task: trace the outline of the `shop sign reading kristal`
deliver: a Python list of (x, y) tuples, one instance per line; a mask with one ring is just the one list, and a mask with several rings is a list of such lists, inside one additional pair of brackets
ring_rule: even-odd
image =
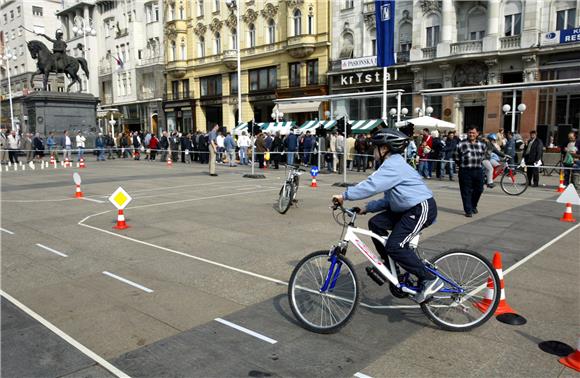
[[(383, 75), (382, 71), (372, 71), (370, 72), (359, 72), (348, 74), (340, 74), (340, 86), (361, 85), (368, 85), (383, 84)], [(390, 79), (390, 74), (386, 73), (388, 82)]]
[(552, 32), (542, 34), (541, 45), (552, 45), (572, 43), (580, 43), (580, 28), (570, 29), (560, 30)]
[(355, 69), (367, 67), (377, 67), (377, 56), (369, 56), (367, 57), (356, 58), (350, 59), (346, 59), (341, 61), (341, 69), (344, 70)]

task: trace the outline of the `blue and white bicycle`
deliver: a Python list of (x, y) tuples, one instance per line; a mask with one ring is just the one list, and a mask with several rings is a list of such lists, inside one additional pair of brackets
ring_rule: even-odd
[[(341, 240), (338, 244), (331, 247), (329, 251), (317, 251), (306, 256), (296, 266), (289, 281), (288, 294), (291, 310), (303, 327), (317, 333), (333, 333), (345, 326), (351, 320), (360, 300), (360, 286), (355, 267), (346, 257), (348, 244), (352, 243), (372, 265), (366, 268), (367, 273), (379, 286), (388, 281), (391, 294), (398, 298), (412, 298), (420, 290), (416, 277), (402, 270), (390, 257), (385, 262), (370, 249), (356, 234), (366, 235), (385, 244), (387, 239), (368, 230), (354, 227), (359, 208), (346, 209), (336, 203), (333, 207), (335, 220), (343, 226)], [(492, 283), (495, 288), (500, 287), (499, 277), (489, 261), (479, 254), (468, 250), (450, 250), (441, 254), (430, 261), (424, 260), (428, 270), (442, 279), (445, 283), (444, 287), (431, 298), (420, 305), (423, 312), (431, 321), (441, 328), (450, 331), (468, 331), (485, 323), (494, 313), (500, 301), (500, 290), (486, 290), (487, 285)], [(419, 241), (418, 235), (410, 243), (416, 254)], [(482, 313), (478, 305), (484, 301), (490, 304)]]

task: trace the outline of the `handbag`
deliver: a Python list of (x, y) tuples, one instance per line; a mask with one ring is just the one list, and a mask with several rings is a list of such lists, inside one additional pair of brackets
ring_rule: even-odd
[(563, 164), (565, 165), (572, 166), (574, 163), (574, 159), (571, 153), (567, 152), (564, 159)]

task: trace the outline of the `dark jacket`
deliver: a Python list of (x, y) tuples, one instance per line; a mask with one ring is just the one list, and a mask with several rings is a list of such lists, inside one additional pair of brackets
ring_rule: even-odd
[(262, 134), (257, 137), (255, 144), (257, 152), (262, 153), (267, 151), (266, 142), (265, 144), (265, 139)]
[(44, 144), (41, 138), (39, 137), (34, 137), (32, 142), (34, 150), (38, 152), (43, 152), (44, 150)]
[(538, 161), (542, 159), (543, 155), (543, 144), (541, 140), (536, 137), (532, 142), (529, 153), (528, 152), (528, 148), (530, 141), (525, 145), (524, 149), (524, 153), (523, 157), (526, 164), (531, 165)]
[(285, 144), (287, 151), (293, 152), (297, 151), (298, 147), (298, 136), (294, 134), (289, 134), (285, 140)]
[(167, 136), (163, 136), (160, 138), (159, 145), (161, 149), (168, 149), (169, 145), (169, 141)]
[(270, 147), (270, 151), (275, 152), (282, 152), (284, 148), (282, 141), (283, 140), (279, 137), (275, 137)]
[(516, 155), (516, 147), (514, 138), (512, 137), (511, 139), (507, 139), (505, 144), (504, 147), (504, 153), (514, 159)]
[(105, 146), (105, 137), (101, 135), (99, 135), (95, 140), (95, 144), (96, 148), (104, 148)]
[(443, 153), (443, 158), (446, 160), (451, 160), (453, 156), (453, 154), (456, 149), (458, 143), (458, 139), (459, 138), (455, 137), (454, 138), (446, 140), (445, 146), (442, 151)]

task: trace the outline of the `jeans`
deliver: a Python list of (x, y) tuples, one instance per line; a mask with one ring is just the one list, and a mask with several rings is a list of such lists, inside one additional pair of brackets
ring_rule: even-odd
[(51, 146), (50, 148), (49, 146), (50, 155), (53, 156), (54, 156), (55, 162), (59, 162), (58, 151), (58, 147), (56, 146)]
[(244, 165), (248, 165), (247, 147), (243, 146), (241, 146), (239, 150), (240, 164)]
[(454, 171), (455, 167), (454, 166), (454, 161), (442, 161), (440, 167), (440, 177), (444, 177), (445, 173), (445, 170), (448, 165), (449, 168), (449, 178), (452, 179), (453, 179)]
[(295, 151), (287, 151), (287, 162), (289, 165), (293, 165), (294, 163), (294, 157)]
[(363, 154), (357, 154), (356, 157), (357, 171), (360, 171), (362, 168), (365, 173), (368, 165), (367, 156)]
[(71, 160), (72, 158), (72, 148), (69, 144), (69, 146), (65, 146), (64, 154), (63, 159), (64, 160), (68, 159)]
[(235, 166), (236, 161), (235, 156), (235, 149), (230, 149), (232, 150), (227, 150), (227, 157), (229, 162), (229, 166)]
[(78, 147), (78, 156), (77, 161), (80, 161), (81, 158), (84, 158), (84, 152), (85, 148), (83, 147)]
[(431, 177), (428, 167), (428, 164), (429, 162), (422, 160), (420, 160), (418, 168), (418, 171), (421, 176), (425, 178), (430, 177)]
[(98, 149), (97, 147), (98, 152), (98, 156), (97, 160), (100, 161), (105, 161), (105, 149), (103, 147), (99, 147)]

